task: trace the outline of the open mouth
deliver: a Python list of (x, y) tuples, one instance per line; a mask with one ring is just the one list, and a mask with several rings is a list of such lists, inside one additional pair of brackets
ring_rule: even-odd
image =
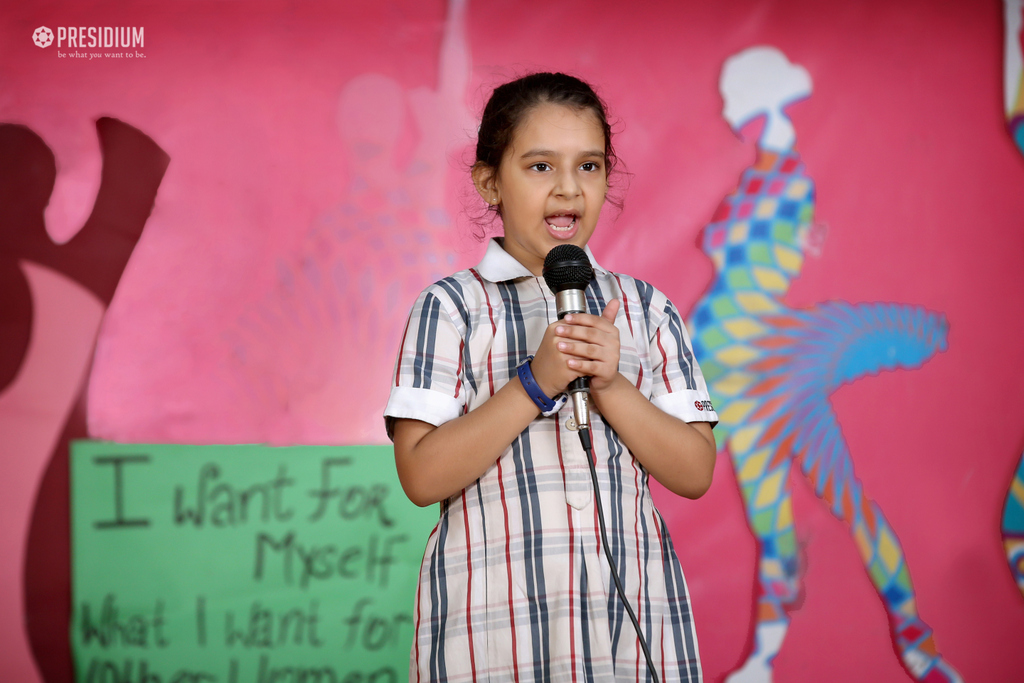
[(569, 233), (575, 230), (578, 220), (578, 216), (573, 213), (560, 213), (545, 217), (546, 223), (551, 230), (556, 233)]

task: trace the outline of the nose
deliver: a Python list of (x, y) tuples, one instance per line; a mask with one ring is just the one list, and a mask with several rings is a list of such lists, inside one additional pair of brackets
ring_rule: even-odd
[(575, 197), (581, 193), (581, 187), (577, 177), (575, 168), (564, 168), (557, 173), (556, 182), (554, 189), (556, 196), (565, 197)]

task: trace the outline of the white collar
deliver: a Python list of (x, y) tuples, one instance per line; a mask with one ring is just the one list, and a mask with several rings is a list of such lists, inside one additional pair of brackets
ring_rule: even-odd
[[(501, 247), (496, 238), (491, 238), (488, 243), (485, 255), (475, 268), (482, 278), (492, 282), (501, 282), (526, 277), (534, 277), (533, 273)], [(584, 249), (596, 273), (607, 274), (608, 272), (597, 263), (589, 247), (585, 245)]]

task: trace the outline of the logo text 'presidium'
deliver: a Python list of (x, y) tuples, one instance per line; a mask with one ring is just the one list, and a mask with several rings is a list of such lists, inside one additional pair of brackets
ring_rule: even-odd
[(144, 27), (71, 27), (57, 26), (57, 47), (63, 47), (66, 40), (66, 47), (86, 48), (101, 47), (144, 47)]

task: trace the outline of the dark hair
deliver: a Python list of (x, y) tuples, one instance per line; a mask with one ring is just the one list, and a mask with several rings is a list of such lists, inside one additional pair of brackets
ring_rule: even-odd
[(611, 141), (611, 131), (604, 103), (587, 83), (575, 77), (560, 73), (541, 72), (527, 75), (495, 88), (484, 110), (481, 121), (476, 149), (476, 162), (497, 170), (518, 126), (531, 109), (543, 103), (550, 103), (569, 107), (578, 111), (590, 110), (601, 124), (605, 140), (606, 170), (610, 173), (616, 161)]

